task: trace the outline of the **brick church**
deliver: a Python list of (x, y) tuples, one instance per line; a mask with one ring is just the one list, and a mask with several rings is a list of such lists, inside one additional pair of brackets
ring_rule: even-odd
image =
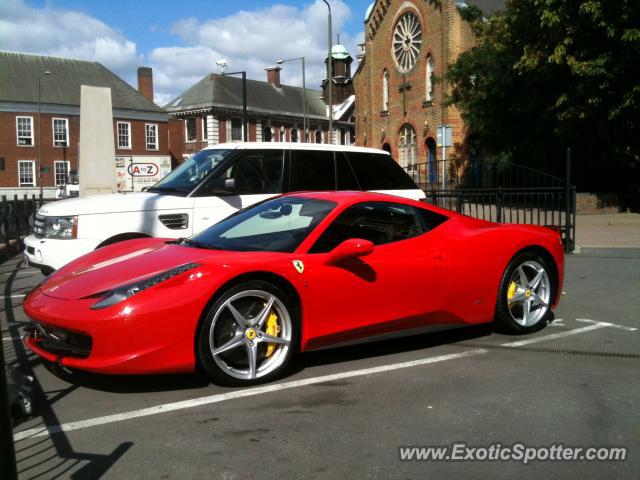
[(446, 78), (446, 67), (462, 53), (474, 45), (475, 38), (462, 12), (469, 5), (478, 6), (486, 17), (504, 5), (503, 0), (467, 0), (467, 2), (448, 0), (376, 0), (368, 9), (365, 16), (365, 42), (360, 46), (359, 65), (354, 77), (354, 87), (356, 95), (356, 144), (384, 149), (390, 152), (397, 161), (410, 172), (417, 171), (416, 165), (423, 165), (429, 182), (436, 183), (441, 173), (437, 162), (442, 158), (443, 150), (437, 135), (438, 126), (451, 127), (451, 146), (444, 152), (447, 158), (461, 149), (465, 135), (465, 129), (459, 112), (443, 102), (447, 95), (445, 82), (435, 80)]

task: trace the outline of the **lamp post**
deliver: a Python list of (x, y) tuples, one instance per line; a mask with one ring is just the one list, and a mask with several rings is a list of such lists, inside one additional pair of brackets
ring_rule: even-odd
[(41, 116), (41, 82), (42, 78), (51, 74), (51, 72), (47, 70), (43, 74), (39, 76), (38, 81), (38, 167), (39, 165), (38, 174), (38, 179), (40, 186), (40, 191), (39, 195), (41, 205), (42, 204), (43, 198), (43, 189), (42, 176), (43, 172), (42, 155), (42, 138), (41, 131), (42, 133)]
[(243, 132), (243, 141), (247, 142), (248, 140), (247, 110), (247, 102), (246, 79), (246, 71), (239, 71), (235, 72), (231, 72), (225, 73), (226, 72), (221, 73), (221, 76), (225, 76), (241, 74), (242, 80), (242, 110)]
[(302, 100), (303, 116), (303, 126), (304, 136), (305, 142), (309, 142), (307, 137), (308, 133), (308, 119), (306, 103), (306, 83), (305, 62), (305, 58), (303, 55), (302, 57), (286, 59), (280, 59), (275, 62), (278, 64), (282, 64), (289, 61), (301, 60), (302, 68), (302, 82), (303, 96)]
[(328, 91), (329, 101), (329, 143), (333, 144), (333, 126), (332, 83), (332, 22), (331, 7), (327, 0), (322, 1), (327, 5), (328, 9), (328, 77), (329, 87)]

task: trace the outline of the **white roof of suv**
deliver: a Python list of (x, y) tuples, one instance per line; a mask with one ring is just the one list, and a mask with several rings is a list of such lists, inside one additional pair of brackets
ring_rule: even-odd
[(236, 142), (234, 143), (221, 143), (203, 148), (203, 150), (216, 149), (238, 149), (245, 150), (258, 149), (262, 150), (267, 149), (312, 150), (351, 152), (371, 153), (389, 155), (385, 150), (355, 146), (337, 145), (318, 143), (277, 142)]

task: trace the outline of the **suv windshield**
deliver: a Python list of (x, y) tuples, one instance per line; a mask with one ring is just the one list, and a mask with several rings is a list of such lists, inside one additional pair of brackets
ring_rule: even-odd
[(233, 215), (195, 236), (183, 242), (184, 245), (205, 248), (239, 251), (258, 251), (293, 252), (307, 236), (326, 216), (336, 206), (334, 202), (302, 197), (284, 196), (261, 203)]
[(194, 189), (207, 175), (212, 169), (230, 155), (235, 150), (221, 149), (214, 150), (208, 149), (199, 152), (190, 157), (181, 165), (157, 183), (148, 189), (148, 191), (173, 193), (186, 195)]

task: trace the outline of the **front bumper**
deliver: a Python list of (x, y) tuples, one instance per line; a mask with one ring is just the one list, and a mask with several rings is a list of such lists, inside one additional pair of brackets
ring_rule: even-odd
[(38, 267), (43, 268), (47, 267), (56, 270), (79, 257), (92, 251), (99, 245), (100, 240), (96, 239), (75, 239), (63, 240), (57, 239), (39, 238), (32, 234), (24, 239), (25, 248), (24, 253), (25, 259), (31, 264)]
[(133, 302), (124, 301), (117, 306), (91, 311), (90, 306), (96, 302), (96, 298), (65, 300), (47, 296), (39, 288), (24, 298), (23, 309), (34, 325), (26, 328), (23, 340), (26, 347), (44, 359), (68, 367), (97, 373), (118, 374), (137, 374), (189, 372), (195, 369), (194, 337), (202, 306), (195, 306), (183, 292), (168, 292), (164, 296), (170, 306), (160, 306), (156, 295), (148, 295)]

